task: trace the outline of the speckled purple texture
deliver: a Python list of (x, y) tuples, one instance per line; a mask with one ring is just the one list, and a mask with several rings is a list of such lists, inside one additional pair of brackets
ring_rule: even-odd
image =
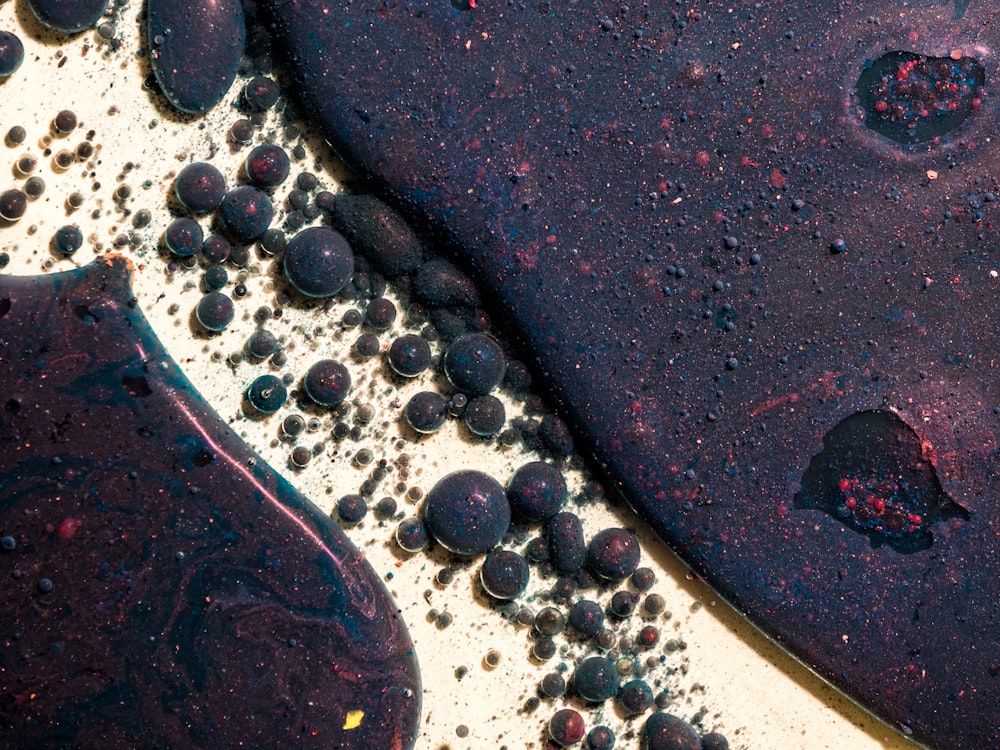
[(156, 340), (133, 299), (125, 260), (102, 257), (81, 270), (41, 277), (0, 280), (0, 532), (17, 546), (0, 552), (0, 731), (6, 748), (100, 747), (105, 748), (281, 747), (403, 750), (412, 746), (420, 714), (420, 680), (412, 644), (393, 601), (360, 553), (326, 517), (252, 453), (200, 398)]
[[(1000, 744), (1000, 661), (995, 654), (999, 590), (996, 492), (1000, 391), (992, 250), (1000, 158), (994, 132), (998, 111), (989, 93), (998, 78), (996, 6), (864, 1), (845, 6), (826, 2), (643, 4), (478, 3), (463, 11), (450, 2), (272, 0), (269, 4), (307, 110), (344, 158), (420, 222), (454, 239), (457, 261), (475, 277), (491, 307), (513, 321), (515, 333), (586, 449), (658, 534), (750, 618), (812, 667), (891, 723), (940, 748), (980, 748)], [(852, 413), (889, 408), (916, 432), (920, 449), (899, 454), (932, 467), (945, 493), (970, 514), (937, 521), (929, 548), (905, 554), (871, 540), (823, 510), (795, 507), (794, 496), (824, 436)], [(967, 121), (936, 144), (904, 148), (863, 127), (850, 91), (866, 62), (893, 48), (930, 56), (972, 55), (985, 69), (984, 97)]]

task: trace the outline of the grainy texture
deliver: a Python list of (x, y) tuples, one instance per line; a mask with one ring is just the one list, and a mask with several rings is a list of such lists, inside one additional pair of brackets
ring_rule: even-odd
[(160, 346), (133, 301), (124, 259), (99, 259), (81, 270), (41, 277), (9, 278), (0, 281), (0, 511), (4, 537), (13, 540), (0, 554), (0, 731), (7, 747), (175, 747), (404, 748), (412, 745), (419, 719), (420, 682), (412, 644), (391, 598), (359, 552), (329, 520), (254, 455), (199, 397)]
[[(647, 6), (480, 3), (459, 11), (452, 2), (269, 2), (307, 110), (341, 154), (398, 206), (455, 241), (455, 259), (479, 284), (484, 300), (511, 322), (527, 355), (587, 449), (657, 533), (740, 609), (808, 664), (887, 720), (939, 748), (979, 748), (1000, 743), (995, 711), (1000, 695), (994, 651), (1000, 590), (994, 495), (1000, 391), (994, 365), (1000, 341), (991, 316), (998, 282), (991, 276), (997, 182), (996, 102), (987, 95), (998, 77), (996, 9), (990, 5), (878, 2), (703, 3)], [(930, 547), (906, 555), (821, 510), (795, 506), (794, 496), (824, 436), (850, 415), (874, 409), (893, 410), (920, 440), (898, 458), (926, 462), (960, 512), (935, 519)], [(923, 145), (901, 146), (865, 126), (853, 88), (868, 61), (894, 50), (982, 66), (985, 90), (965, 121)], [(921, 95), (892, 87), (894, 104)]]

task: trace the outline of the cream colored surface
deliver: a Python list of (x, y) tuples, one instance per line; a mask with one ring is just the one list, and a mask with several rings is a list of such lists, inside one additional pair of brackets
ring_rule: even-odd
[[(29, 17), (25, 2), (0, 4), (0, 27), (17, 32), (28, 48), (24, 66), (0, 87), (0, 137), (13, 125), (25, 126), (29, 138), (20, 148), (0, 143), (0, 190), (24, 183), (12, 167), (22, 152), (36, 155), (47, 189), (16, 225), (0, 226), (0, 247), (12, 257), (6, 273), (31, 274), (66, 269), (110, 250), (116, 236), (133, 234), (129, 213), (145, 207), (154, 215), (150, 227), (134, 232), (141, 244), (128, 251), (136, 262), (135, 289), (143, 311), (189, 378), (225, 419), (278, 470), (328, 512), (337, 496), (356, 491), (372, 467), (359, 468), (348, 451), (370, 448), (375, 461), (410, 455), (410, 485), (428, 491), (438, 478), (457, 468), (480, 467), (504, 482), (518, 465), (532, 458), (516, 450), (474, 440), (454, 421), (434, 437), (416, 439), (400, 427), (401, 406), (427, 383), (392, 384), (376, 359), (366, 367), (351, 365), (356, 378), (353, 396), (376, 407), (377, 416), (358, 443), (337, 444), (330, 436), (330, 418), (302, 442), (325, 441), (328, 450), (301, 472), (289, 468), (289, 445), (278, 441), (278, 425), (290, 408), (267, 420), (243, 415), (240, 393), (254, 377), (267, 371), (300, 375), (319, 356), (343, 358), (358, 332), (341, 332), (342, 304), (327, 312), (290, 307), (267, 327), (284, 338), (288, 361), (283, 368), (226, 362), (254, 329), (253, 310), (274, 303), (277, 273), (268, 260), (255, 257), (247, 281), (251, 294), (237, 304), (237, 321), (218, 337), (196, 333), (191, 313), (199, 296), (199, 270), (167, 274), (159, 237), (169, 218), (164, 202), (173, 174), (190, 161), (210, 159), (232, 181), (247, 149), (235, 150), (227, 139), (228, 126), (239, 116), (229, 101), (199, 120), (175, 116), (142, 87), (148, 69), (139, 52), (138, 2), (129, 5), (118, 25), (123, 46), (116, 52), (93, 31), (70, 38), (42, 33)], [(669, 639), (683, 640), (687, 649), (666, 653), (664, 664), (649, 674), (674, 698), (670, 710), (689, 720), (704, 709), (703, 729), (723, 731), (734, 748), (898, 750), (914, 746), (846, 701), (748, 626), (647, 534), (640, 532), (645, 563), (658, 571), (656, 591), (665, 597), (670, 618), (657, 618), (662, 644)], [(545, 701), (531, 714), (521, 710), (543, 675), (585, 650), (574, 644), (546, 665), (531, 661), (529, 631), (506, 620), (477, 592), (478, 561), (467, 566), (447, 588), (434, 583), (435, 573), (450, 562), (445, 554), (402, 555), (390, 540), (395, 523), (379, 523), (370, 512), (364, 523), (348, 532), (380, 575), (393, 575), (388, 584), (411, 628), (424, 677), (424, 715), (418, 748), (543, 748), (545, 722), (564, 702)], [(337, 168), (323, 144), (312, 140), (306, 161), (293, 163), (293, 172), (314, 171), (327, 189), (335, 189)], [(54, 230), (67, 223), (79, 224), (87, 241), (71, 262), (57, 261), (48, 248)], [(637, 748), (640, 740), (623, 737), (629, 729), (640, 730), (641, 720), (627, 722), (609, 702), (601, 712), (584, 711), (589, 726), (607, 722), (619, 736), (618, 748)], [(58, 173), (44, 149), (74, 148), (93, 129), (94, 158)], [(607, 525), (638, 526), (627, 510), (604, 506), (581, 509), (589, 535)], [(46, 142), (53, 116), (62, 108), (75, 110), (81, 123), (75, 133)], [(284, 144), (282, 129), (273, 116), (254, 142), (273, 137)], [(427, 618), (430, 609), (452, 613), (454, 622), (443, 630)], [(112, 192), (123, 181), (132, 188), (132, 197), (118, 206)], [(75, 190), (86, 196), (81, 209), (68, 213), (65, 200)], [(498, 667), (488, 670), (483, 660), (490, 648), (502, 653)], [(534, 596), (541, 584), (535, 576), (524, 606), (540, 608)], [(412, 516), (419, 507), (399, 496), (400, 509)], [(635, 616), (621, 630), (635, 633), (644, 622)], [(572, 472), (569, 480), (578, 487), (584, 477)], [(459, 724), (469, 728), (467, 738), (457, 736)]]

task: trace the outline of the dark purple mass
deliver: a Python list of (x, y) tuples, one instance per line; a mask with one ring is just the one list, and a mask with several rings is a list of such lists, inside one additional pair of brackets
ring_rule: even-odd
[[(1000, 380), (992, 376), (1000, 329), (992, 325), (1000, 143), (994, 136), (1000, 108), (991, 93), (1000, 75), (1000, 7), (989, 3), (910, 3), (903, 13), (897, 0), (865, 0), (847, 5), (815, 0), (743, 5), (710, 0), (693, 8), (601, 2), (540, 13), (533, 4), (480, 3), (461, 12), (448, 2), (406, 4), (388, 14), (378, 1), (271, 3), (275, 25), (306, 111), (367, 184), (457, 248), (452, 260), (474, 280), (495, 317), (509, 323), (536, 378), (555, 396), (570, 436), (604, 468), (647, 523), (738, 609), (852, 697), (925, 743), (964, 750), (1000, 744), (995, 714), (1000, 695), (993, 655), (980, 645), (1000, 639), (994, 603), (1000, 599), (998, 519), (993, 478), (1000, 472)], [(920, 496), (968, 512), (938, 516), (925, 549), (897, 550), (871, 519), (828, 503), (829, 485), (815, 484), (824, 512), (795, 501), (826, 436), (852, 415), (891, 408), (922, 448), (885, 446), (920, 476), (936, 475), (942, 491)], [(460, 295), (460, 276), (439, 266), (426, 273), (429, 307)], [(849, 484), (888, 482), (845, 459)], [(929, 521), (916, 511), (899, 533), (914, 534)]]
[[(0, 281), (0, 337), (5, 365), (0, 370), (0, 534), (2, 538), (0, 608), (0, 731), (8, 748), (77, 747), (183, 747), (388, 748), (412, 746), (419, 721), (420, 684), (411, 641), (389, 595), (362, 556), (336, 527), (256, 456), (199, 397), (161, 347), (133, 301), (126, 261), (107, 256), (78, 271)], [(347, 716), (363, 713), (357, 728), (347, 729)]]
[[(146, 0), (147, 37), (153, 71), (162, 92), (172, 106), (185, 113), (198, 114), (206, 112), (221, 100), (235, 79), (246, 36), (243, 8), (241, 0), (217, 0), (213, 2), (178, 2), (174, 0)], [(64, 0), (49, 0), (58, 5)]]

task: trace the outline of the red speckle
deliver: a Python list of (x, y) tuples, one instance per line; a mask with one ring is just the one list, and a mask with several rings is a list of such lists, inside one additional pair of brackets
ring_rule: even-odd
[(76, 532), (82, 524), (82, 520), (77, 518), (68, 517), (62, 521), (58, 529), (57, 534), (58, 538), (62, 541), (68, 541), (74, 536)]
[(771, 173), (770, 182), (773, 187), (779, 189), (784, 188), (787, 183), (787, 178), (783, 175), (779, 169), (775, 168)]
[(708, 166), (710, 162), (710, 154), (705, 151), (699, 151), (696, 155), (695, 159), (696, 163), (699, 167), (703, 168)]

